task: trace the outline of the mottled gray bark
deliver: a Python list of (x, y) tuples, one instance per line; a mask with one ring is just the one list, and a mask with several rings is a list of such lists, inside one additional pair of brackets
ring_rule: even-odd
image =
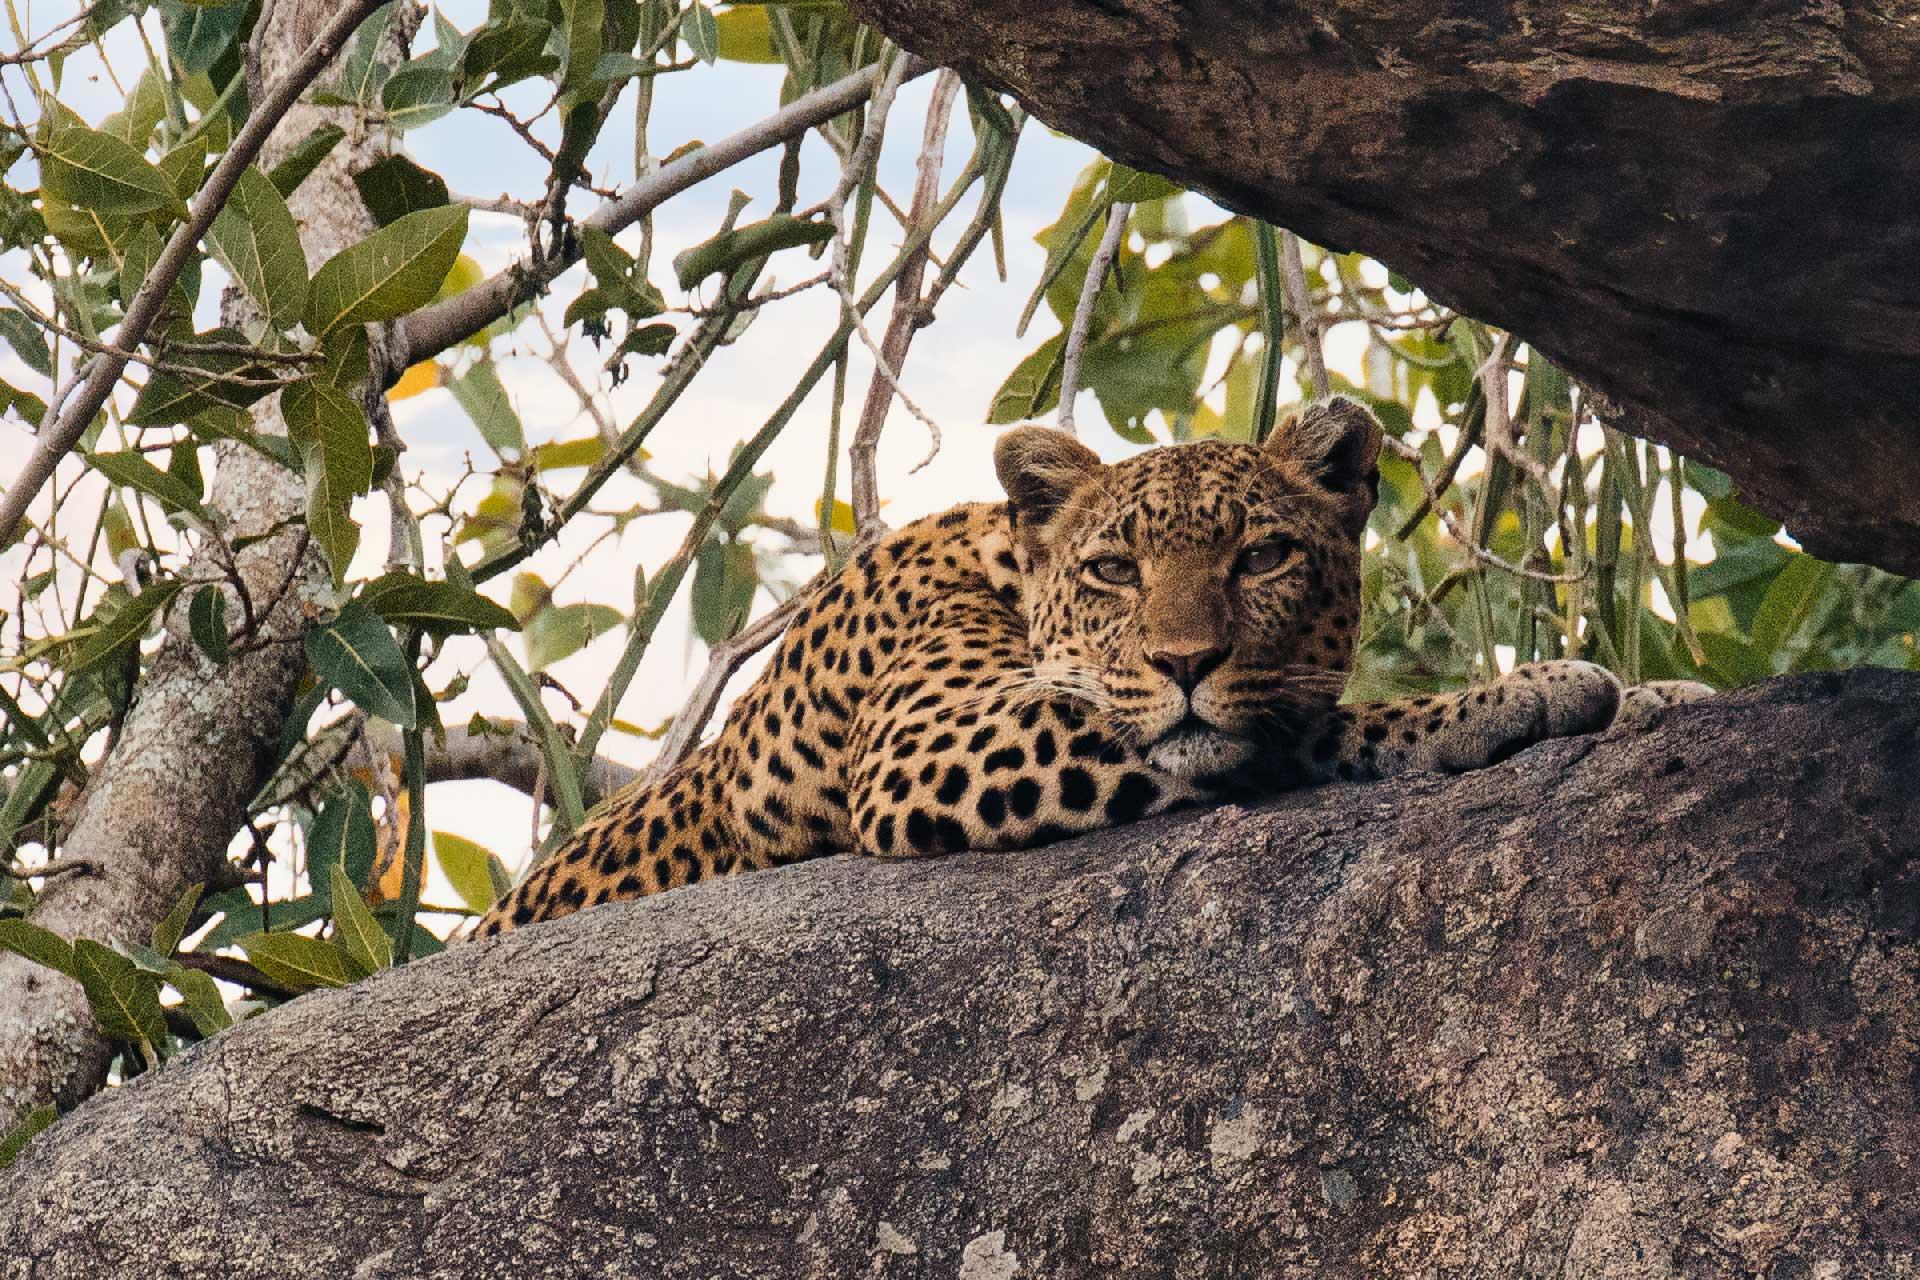
[(1511, 329), (1616, 401), (1627, 426), (1728, 469), (1755, 504), (1782, 518), (1815, 553), (1920, 574), (1920, 427), (1911, 390), (1920, 378), (1920, 80), (1920, 23), (1903, 0), (1741, 4), (1695, 0), (1624, 6), (1605, 0), (916, 0), (852, 0), (852, 8), (920, 55), (1016, 93), (1036, 116), (1133, 164), (1161, 172), (1319, 242), (1375, 254), (1444, 301)]
[[(186, 634), (187, 595), (172, 610), (165, 647), (144, 676), (113, 752), (97, 767), (61, 854), (93, 863), (93, 870), (46, 881), (32, 921), (65, 937), (143, 943), (187, 887), (212, 881), (264, 775), (306, 660), (301, 639), (333, 594), (324, 559), (300, 530), (287, 529), (237, 554), (236, 563), (263, 621), (256, 643), (240, 646), (225, 666), (211, 664)], [(28, 1110), (51, 1099), (69, 1107), (101, 1086), (110, 1058), (78, 984), (11, 953), (0, 953), (0, 1133), (11, 1129)], [(384, 132), (353, 121), (353, 112), (302, 105), (290, 112), (261, 155), (267, 168), (321, 122), (335, 119), (350, 134), (289, 198), (311, 268), (374, 229), (349, 174), (383, 154)], [(209, 506), (225, 518), (229, 539), (258, 535), (305, 511), (303, 479), (242, 446), (221, 445)], [(260, 50), (265, 80), (270, 84), (309, 45), (335, 9), (330, 0), (276, 0)], [(276, 396), (253, 411), (256, 430), (284, 434)], [(220, 561), (203, 549), (185, 576), (205, 580), (221, 574)], [(229, 591), (228, 618), (236, 624), (243, 618), (239, 598)], [(235, 292), (224, 301), (231, 321), (246, 301)], [(411, 33), (418, 21), (414, 14), (394, 29)]]
[(1914, 1064), (1920, 1049), (1920, 677), (1867, 671), (1796, 679), (1664, 713), (1648, 729), (1551, 743), (1477, 774), (1303, 792), (1269, 808), (1183, 816), (1028, 853), (888, 864), (834, 859), (594, 910), (292, 1003), (85, 1107), (39, 1138), (0, 1182), (0, 1275), (794, 1277), (1420, 1276), (1495, 1277), (1882, 1277), (1920, 1274), (1920, 1108)]

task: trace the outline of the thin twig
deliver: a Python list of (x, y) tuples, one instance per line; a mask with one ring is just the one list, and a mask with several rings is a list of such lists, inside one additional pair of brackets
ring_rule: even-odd
[(1323, 350), (1324, 318), (1312, 304), (1306, 278), (1300, 241), (1291, 231), (1282, 230), (1280, 237), (1284, 287), (1288, 306), (1301, 330), (1309, 383), (1316, 399), (1324, 399), (1330, 394), (1330, 382)]
[(1118, 251), (1132, 212), (1131, 203), (1116, 202), (1109, 209), (1106, 228), (1087, 270), (1066, 341), (1062, 369), (1058, 421), (1059, 429), (1070, 435), (1075, 433), (1074, 404), (1080, 389), (1081, 364), (1097, 299)]
[(1418, 449), (1395, 436), (1387, 435), (1383, 437), (1383, 444), (1409, 464), (1425, 490), (1428, 505), (1440, 519), (1450, 534), (1476, 562), (1517, 576), (1550, 583), (1576, 582), (1582, 580), (1584, 573), (1552, 574), (1513, 564), (1479, 544), (1458, 522), (1452, 511), (1442, 503), (1420, 465), (1421, 457)]
[(1508, 386), (1513, 365), (1511, 336), (1503, 332), (1495, 341), (1492, 351), (1475, 373), (1486, 399), (1485, 443), (1489, 453), (1505, 460), (1528, 477), (1537, 488), (1544, 501), (1551, 504), (1555, 498), (1552, 482), (1545, 467), (1536, 459), (1521, 452), (1515, 445), (1508, 401)]
[(73, 873), (90, 873), (98, 869), (98, 861), (77, 857), (70, 857), (56, 860), (39, 866), (31, 867), (15, 864), (8, 865), (0, 864), (0, 874), (17, 880), (40, 879), (50, 879)]
[[(876, 365), (851, 446), (853, 501), (858, 538), (864, 542), (877, 538), (883, 527), (878, 516), (877, 447), (894, 394), (930, 428), (936, 452), (941, 438), (938, 426), (914, 407), (912, 401), (899, 389), (898, 380), (915, 333), (930, 317), (922, 309), (921, 293), (931, 240), (929, 235), (907, 261), (895, 283), (895, 297), (884, 340), (874, 352)], [(906, 225), (910, 234), (927, 228), (939, 201), (939, 184), (951, 111), (960, 83), (956, 73), (943, 69), (937, 78), (925, 122), (914, 193)], [(865, 328), (845, 277), (844, 198), (840, 196), (835, 211), (837, 232), (835, 254), (838, 271), (831, 274), (847, 313), (863, 333)], [(841, 184), (852, 174), (851, 166)]]

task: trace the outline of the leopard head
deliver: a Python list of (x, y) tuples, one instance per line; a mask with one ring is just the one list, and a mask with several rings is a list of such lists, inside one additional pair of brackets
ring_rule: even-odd
[(1264, 445), (1208, 441), (1154, 449), (1110, 466), (1070, 436), (1042, 427), (1016, 428), (998, 441), (995, 466), (1006, 490), (1037, 678), (1056, 690), (1081, 693), (1123, 737), (1145, 747), (1154, 766), (1183, 777), (1221, 778), (1255, 759), (1262, 744), (1337, 700), (1349, 672), (1358, 622), (1361, 538), (1377, 493), (1380, 426), (1369, 410), (1351, 400), (1334, 397), (1280, 425)]

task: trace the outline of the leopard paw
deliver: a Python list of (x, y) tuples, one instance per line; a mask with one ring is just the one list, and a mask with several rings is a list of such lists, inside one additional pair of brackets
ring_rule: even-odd
[(1683, 680), (1649, 681), (1627, 688), (1621, 698), (1619, 709), (1613, 721), (1615, 725), (1636, 729), (1648, 728), (1665, 708), (1683, 703), (1694, 702), (1713, 696), (1716, 692), (1712, 686), (1697, 681)]
[(1621, 684), (1608, 670), (1595, 664), (1576, 660), (1555, 660), (1524, 665), (1479, 690), (1460, 695), (1455, 718), (1441, 732), (1425, 765), (1453, 772), (1495, 764), (1536, 743), (1549, 739), (1601, 731), (1614, 721), (1621, 697)]

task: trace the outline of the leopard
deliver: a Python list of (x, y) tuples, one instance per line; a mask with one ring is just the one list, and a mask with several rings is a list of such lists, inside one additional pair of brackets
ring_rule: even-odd
[[(837, 853), (906, 860), (962, 851), (1017, 851), (1191, 806), (1263, 799), (1298, 787), (1489, 767), (1540, 741), (1605, 730), (1622, 710), (1623, 686), (1605, 667), (1572, 658), (1524, 664), (1473, 689), (1343, 705), (1360, 629), (1363, 537), (1379, 492), (1380, 421), (1362, 402), (1338, 395), (1303, 408), (1259, 443), (1209, 439), (1155, 447), (1111, 464), (1061, 429), (1025, 424), (999, 436), (993, 458), (1005, 501), (964, 504), (906, 525), (855, 555), (799, 607), (765, 667), (733, 704), (719, 732), (670, 770), (614, 793), (476, 924), (474, 937), (490, 937), (596, 906)], [(1638, 688), (1629, 705), (1664, 704), (1668, 693)]]

